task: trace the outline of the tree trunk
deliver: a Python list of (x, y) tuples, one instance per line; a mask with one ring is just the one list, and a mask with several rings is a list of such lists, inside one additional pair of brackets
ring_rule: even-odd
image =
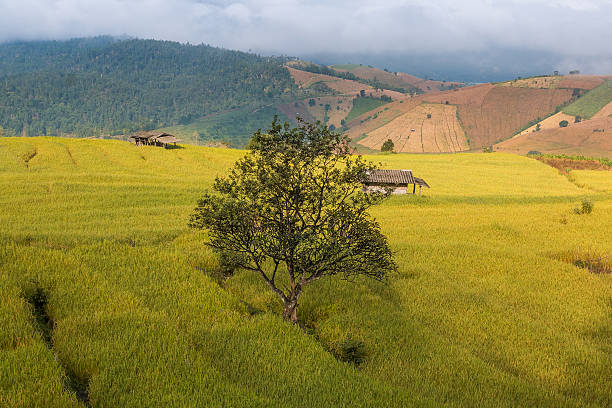
[(298, 300), (296, 295), (284, 303), (283, 318), (293, 323), (293, 324), (297, 324), (298, 320), (297, 315)]

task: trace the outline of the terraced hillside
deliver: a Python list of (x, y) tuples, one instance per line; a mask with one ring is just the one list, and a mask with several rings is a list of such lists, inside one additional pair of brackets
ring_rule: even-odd
[(563, 109), (564, 112), (571, 115), (578, 116), (589, 119), (591, 118), (608, 104), (612, 102), (612, 79), (608, 79), (598, 86), (570, 105)]
[(384, 87), (389, 87), (392, 89), (403, 89), (407, 92), (415, 88), (421, 93), (425, 93), (438, 92), (463, 86), (465, 84), (458, 82), (437, 81), (419, 78), (415, 76), (400, 72), (390, 72), (375, 67), (353, 64), (345, 64), (343, 65), (335, 65), (331, 68), (341, 72), (349, 72), (362, 79), (379, 83)]
[(387, 139), (391, 139), (394, 143), (396, 152), (456, 152), (468, 150), (465, 134), (457, 118), (456, 106), (436, 104), (421, 104), (403, 115), (367, 134), (359, 143), (367, 147), (378, 150)]
[(604, 117), (597, 119), (588, 120), (578, 123), (571, 123), (568, 127), (562, 128), (557, 125), (537, 132), (528, 132), (495, 145), (495, 150), (520, 154), (525, 154), (531, 151), (537, 151), (544, 153), (566, 154), (571, 155), (575, 154), (599, 157), (612, 157), (612, 117)]
[(303, 89), (310, 88), (319, 84), (323, 84), (330, 89), (341, 95), (357, 95), (363, 90), (368, 96), (379, 97), (383, 95), (389, 96), (393, 99), (403, 99), (407, 96), (400, 92), (386, 89), (376, 88), (356, 81), (344, 79), (322, 74), (318, 74), (300, 70), (291, 67), (287, 67), (294, 81)]
[(552, 113), (559, 107), (571, 101), (574, 95), (571, 89), (537, 89), (526, 87), (517, 87), (497, 86), (489, 84), (424, 96), (422, 100), (430, 102), (457, 105), (457, 111), (470, 145), (473, 148), (490, 145), (509, 138), (527, 124)]
[[(0, 138), (0, 298), (0, 402), (9, 407), (147, 406), (258, 407), (536, 406), (543, 407), (611, 406), (612, 402), (612, 362), (609, 333), (612, 322), (612, 274), (594, 274), (582, 267), (586, 252), (612, 254), (612, 195), (578, 187), (554, 169), (534, 160), (509, 154), (391, 155), (370, 157), (388, 168), (410, 168), (432, 186), (425, 196), (396, 196), (373, 210), (396, 255), (400, 270), (386, 284), (369, 281), (319, 281), (304, 294), (299, 313), (305, 330), (282, 321), (277, 300), (255, 276), (243, 270), (217, 283), (217, 257), (203, 245), (206, 237), (185, 227), (199, 195), (243, 153), (237, 150), (194, 147), (167, 150), (115, 141), (55, 138)], [(612, 172), (581, 172), (575, 176), (580, 184), (597, 186), (600, 192), (612, 183)], [(334, 357), (355, 340), (361, 345), (365, 360), (359, 367)], [(572, 209), (586, 195), (595, 202), (592, 215), (574, 215)]]

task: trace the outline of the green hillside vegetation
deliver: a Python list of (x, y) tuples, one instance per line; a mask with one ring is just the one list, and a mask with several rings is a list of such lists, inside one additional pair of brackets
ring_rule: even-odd
[(0, 126), (20, 135), (58, 135), (67, 134), (81, 136), (126, 134), (138, 130), (189, 123), (196, 119), (213, 113), (244, 106), (264, 106), (292, 94), (294, 85), (287, 70), (283, 66), (285, 59), (265, 57), (201, 45), (187, 45), (165, 41), (141, 40), (117, 40), (105, 37), (91, 39), (0, 44)]
[(164, 131), (175, 135), (185, 142), (196, 144), (200, 144), (210, 142), (219, 142), (228, 143), (231, 147), (240, 148), (246, 147), (254, 131), (266, 128), (272, 121), (275, 115), (282, 121), (289, 121), (289, 118), (273, 106), (268, 106), (261, 108), (244, 108), (231, 111), (198, 119), (187, 125), (181, 125), (160, 129), (160, 131)]
[(583, 96), (563, 109), (564, 113), (575, 116), (580, 116), (589, 119), (606, 105), (612, 101), (612, 79), (608, 79), (601, 85), (588, 92)]
[(352, 70), (360, 66), (361, 65), (355, 64), (337, 64), (330, 67), (332, 68), (344, 70)]
[[(583, 267), (586, 254), (612, 254), (612, 191), (600, 192), (579, 187), (553, 169), (533, 159), (507, 154), (389, 155), (370, 157), (387, 168), (410, 168), (433, 187), (423, 196), (395, 196), (372, 211), (396, 254), (399, 270), (386, 284), (369, 281), (319, 281), (309, 288), (299, 312), (305, 329), (283, 322), (280, 304), (258, 277), (242, 270), (221, 281), (216, 257), (203, 244), (207, 237), (188, 229), (187, 221), (199, 197), (217, 175), (223, 175), (242, 151), (189, 146), (168, 150), (116, 141), (57, 138), (1, 138), (0, 143), (0, 297), (0, 400), (4, 406), (84, 407), (86, 400), (92, 406), (209, 406), (282, 407), (515, 406), (572, 407), (612, 405), (612, 274), (593, 274)], [(612, 186), (612, 172), (578, 172), (577, 185)], [(355, 341), (365, 354), (361, 366), (341, 361)], [(586, 196), (595, 203), (592, 215), (576, 215), (571, 211)]]
[(347, 123), (367, 112), (368, 112), (388, 103), (389, 102), (378, 98), (366, 97), (359, 97), (353, 100), (353, 106), (351, 110), (346, 117), (345, 122)]

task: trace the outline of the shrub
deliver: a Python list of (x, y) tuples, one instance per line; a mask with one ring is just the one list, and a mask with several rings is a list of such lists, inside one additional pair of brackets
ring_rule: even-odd
[(238, 269), (240, 264), (244, 262), (244, 255), (239, 254), (235, 252), (225, 251), (219, 251), (219, 271), (223, 278), (227, 278), (233, 275), (237, 268)]
[(573, 211), (576, 214), (590, 214), (592, 211), (594, 206), (593, 202), (589, 199), (583, 199), (581, 202), (580, 206), (575, 207)]
[(432, 116), (431, 113), (428, 113), (427, 115), (427, 119), (431, 119)]
[(533, 155), (541, 156), (543, 154), (540, 152), (535, 150), (531, 150), (526, 154), (530, 156)]
[(562, 128), (568, 127), (569, 123), (567, 120), (563, 120), (559, 122), (559, 126)]
[(579, 248), (574, 251), (569, 251), (562, 253), (558, 256), (556, 258), (560, 260), (571, 264), (579, 268), (585, 269), (594, 274), (607, 274), (612, 273), (612, 266), (609, 260), (609, 256), (602, 253), (595, 249), (589, 249), (583, 251)]
[(349, 333), (346, 338), (339, 346), (338, 350), (334, 353), (339, 360), (352, 363), (358, 366), (364, 362), (367, 354), (364, 343), (361, 340), (354, 339)]
[(383, 144), (381, 148), (381, 152), (393, 152), (394, 148), (394, 144), (392, 140), (391, 139), (387, 139)]

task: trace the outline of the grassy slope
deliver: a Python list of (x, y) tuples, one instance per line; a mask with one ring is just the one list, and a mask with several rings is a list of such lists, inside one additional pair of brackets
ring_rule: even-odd
[(345, 122), (347, 123), (361, 115), (365, 113), (375, 109), (381, 106), (386, 104), (387, 102), (379, 99), (367, 97), (360, 97), (353, 100), (353, 106), (351, 110), (345, 118)]
[(222, 114), (209, 116), (195, 121), (187, 125), (182, 125), (164, 128), (160, 130), (176, 135), (185, 142), (197, 144), (216, 141), (229, 143), (233, 147), (244, 148), (248, 143), (254, 131), (264, 128), (270, 124), (275, 114), (282, 122), (290, 119), (271, 105), (263, 108), (244, 108), (230, 111)]
[[(15, 406), (80, 406), (73, 395), (62, 387), (62, 365), (82, 377), (90, 378), (90, 398), (93, 406), (409, 406), (421, 403), (437, 406), (608, 406), (612, 404), (611, 379), (612, 276), (596, 276), (549, 257), (559, 252), (588, 247), (611, 253), (612, 195), (577, 188), (553, 169), (533, 160), (505, 154), (397, 155), (376, 156), (387, 168), (411, 168), (433, 186), (426, 197), (394, 197), (374, 211), (397, 254), (400, 269), (387, 286), (362, 280), (355, 283), (321, 281), (303, 296), (301, 319), (313, 327), (320, 341), (281, 321), (275, 313), (280, 305), (252, 274), (238, 272), (222, 289), (201, 271), (215, 266), (215, 257), (201, 245), (204, 237), (185, 228), (187, 218), (202, 190), (242, 154), (238, 151), (190, 147), (174, 150), (140, 147), (113, 141), (32, 138), (0, 139), (0, 242), (1, 303), (0, 308), (0, 402)], [(40, 287), (49, 297), (48, 312), (55, 321), (53, 345), (57, 360), (32, 327), (31, 311), (23, 300)], [(349, 333), (365, 342), (369, 357), (360, 369), (335, 361), (319, 343), (334, 348)], [(572, 215), (571, 208), (585, 194), (596, 200), (592, 216)], [(598, 173), (597, 184), (612, 183), (612, 173)], [(241, 300), (265, 312), (250, 317)], [(578, 176), (584, 183), (593, 178), (588, 172)]]
[(612, 79), (608, 79), (606, 82), (589, 92), (570, 105), (563, 109), (563, 112), (575, 116), (580, 116), (584, 118), (590, 118), (603, 108), (606, 105), (612, 101)]

